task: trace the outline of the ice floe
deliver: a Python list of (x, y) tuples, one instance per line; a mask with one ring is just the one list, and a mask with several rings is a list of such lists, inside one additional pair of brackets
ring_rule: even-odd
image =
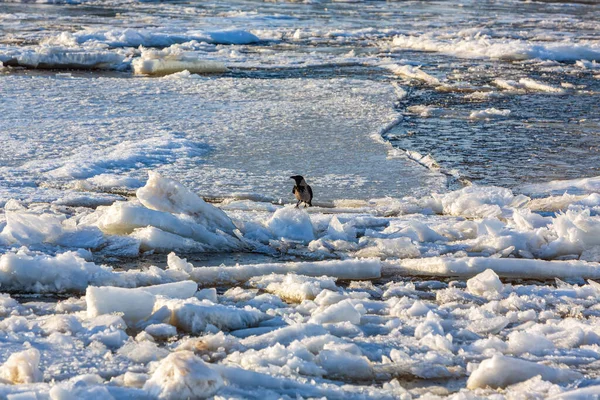
[(220, 73), (228, 71), (225, 64), (221, 61), (202, 58), (202, 55), (195, 55), (183, 53), (176, 48), (174, 49), (169, 48), (163, 50), (143, 49), (140, 57), (136, 58), (132, 61), (132, 66), (134, 73), (146, 75), (166, 75), (188, 71), (188, 73)]
[(0, 367), (0, 383), (21, 384), (25, 384), (39, 382), (42, 380), (42, 373), (39, 368), (40, 358), (40, 352), (34, 348), (29, 349), (18, 353), (13, 353)]
[(53, 69), (95, 69), (124, 70), (128, 68), (129, 64), (127, 56), (119, 52), (98, 48), (73, 48), (69, 47), (44, 45), (39, 47), (19, 49), (4, 48), (0, 46), (0, 60), (4, 65), (11, 66), (18, 66), (34, 68)]
[(89, 28), (73, 33), (64, 32), (57, 36), (46, 39), (46, 43), (53, 44), (64, 44), (68, 45), (74, 43), (82, 44), (90, 42), (107, 45), (111, 47), (168, 47), (174, 44), (194, 41), (218, 44), (248, 44), (257, 42), (261, 39), (247, 31), (236, 29), (206, 31), (176, 32), (172, 30), (148, 29), (134, 29), (130, 28), (122, 29), (97, 29)]
[(501, 110), (494, 108), (484, 109), (486, 110), (475, 111), (471, 112), (469, 118), (473, 120), (487, 120), (495, 118), (507, 117), (511, 114), (511, 110)]
[(542, 183), (532, 183), (523, 185), (518, 189), (527, 194), (538, 197), (545, 197), (552, 194), (561, 195), (567, 193), (575, 194), (590, 193), (600, 193), (600, 177), (596, 176), (595, 177), (581, 178), (569, 180), (559, 180)]
[(467, 388), (487, 387), (503, 387), (526, 380), (535, 376), (540, 375), (543, 380), (551, 382), (561, 382), (579, 379), (583, 377), (580, 373), (566, 369), (558, 369), (530, 362), (503, 356), (495, 355), (490, 359), (483, 361), (475, 371), (471, 375), (467, 383)]
[(219, 372), (214, 370), (200, 358), (191, 352), (182, 351), (171, 354), (160, 362), (150, 378), (144, 385), (144, 389), (152, 395), (160, 399), (203, 398), (209, 397), (217, 392), (223, 384), (223, 380)]
[(567, 261), (553, 261), (510, 258), (478, 257), (465, 257), (461, 258), (445, 257), (434, 257), (413, 260), (409, 259), (400, 261), (396, 264), (388, 264), (383, 267), (393, 272), (396, 268), (403, 273), (430, 276), (471, 276), (489, 269), (505, 277), (532, 277), (544, 279), (561, 278), (589, 278), (596, 279), (600, 278), (600, 269), (597, 262), (591, 262), (575, 260)]
[(402, 49), (409, 49), (443, 53), (457, 57), (472, 58), (486, 58), (516, 61), (521, 60), (538, 59), (559, 61), (596, 60), (600, 59), (600, 48), (597, 43), (559, 42), (561, 41), (547, 43), (516, 39), (492, 37), (478, 34), (465, 37), (458, 35), (454, 37), (446, 32), (439, 34), (435, 32), (430, 32), (419, 36), (403, 35), (396, 36), (392, 41), (392, 47)]
[(230, 284), (238, 282), (244, 282), (254, 277), (268, 275), (272, 273), (283, 274), (292, 272), (298, 274), (312, 276), (320, 276), (325, 275), (342, 279), (368, 279), (380, 277), (381, 271), (381, 261), (373, 259), (351, 259), (347, 260), (339, 260), (308, 262), (294, 262), (261, 264), (239, 265), (224, 268), (220, 267), (210, 267), (194, 268), (188, 275), (201, 284), (209, 285), (226, 284)]
[(409, 79), (413, 79), (418, 80), (430, 85), (439, 85), (441, 80), (421, 70), (421, 68), (408, 65), (389, 65), (384, 67), (388, 68), (393, 74)]
[(530, 91), (535, 92), (558, 93), (564, 93), (564, 89), (556, 87), (528, 78), (523, 78), (518, 81), (507, 80), (501, 79), (495, 79), (493, 83), (501, 89), (508, 91)]

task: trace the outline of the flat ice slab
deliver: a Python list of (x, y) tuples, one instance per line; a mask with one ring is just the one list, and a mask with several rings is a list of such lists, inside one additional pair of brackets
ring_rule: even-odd
[[(445, 189), (446, 178), (403, 157), (388, 157), (389, 145), (373, 140), (385, 126), (396, 121), (399, 115), (393, 108), (396, 95), (390, 84), (347, 79), (245, 79), (235, 78), (200, 79), (144, 78), (126, 79), (101, 76), (95, 79), (63, 79), (55, 76), (33, 77), (12, 74), (2, 77), (3, 90), (14, 94), (13, 101), (0, 103), (0, 114), (7, 116), (0, 121), (0, 131), (12, 133), (2, 137), (4, 151), (0, 156), (2, 181), (0, 185), (0, 200), (16, 196), (33, 200), (61, 198), (65, 193), (52, 188), (76, 187), (80, 179), (89, 179), (102, 174), (124, 174), (144, 181), (147, 169), (154, 169), (187, 185), (206, 196), (219, 196), (267, 194), (272, 200), (293, 201), (291, 175), (302, 173), (314, 189), (316, 204), (338, 199), (407, 195)], [(31, 133), (50, 130), (57, 119), (71, 122), (58, 141), (51, 141), (33, 151), (21, 138), (34, 138)], [(110, 113), (99, 120), (95, 113), (98, 108), (110, 108)], [(34, 106), (45, 98), (62, 98), (61, 102), (44, 102), (44, 107)], [(21, 109), (29, 109), (26, 119), (18, 117)], [(36, 181), (45, 181), (44, 187), (35, 188)], [(39, 95), (25, 97), (19, 93), (35, 93)], [(160, 93), (160, 107), (153, 94)], [(28, 121), (36, 120), (35, 130)], [(121, 115), (135, 115), (124, 120)]]
[(488, 269), (503, 277), (542, 279), (567, 278), (587, 278), (596, 279), (600, 278), (600, 267), (597, 262), (589, 262), (577, 260), (553, 260), (555, 261), (509, 258), (475, 257), (466, 258), (435, 257), (408, 260), (408, 259), (395, 262), (388, 262), (383, 268), (385, 274), (401, 273), (406, 274), (428, 276), (443, 276), (470, 277), (478, 274)]

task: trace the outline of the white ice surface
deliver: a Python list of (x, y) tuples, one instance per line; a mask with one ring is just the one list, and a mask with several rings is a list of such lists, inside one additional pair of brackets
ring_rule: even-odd
[(276, 238), (302, 241), (307, 243), (314, 239), (314, 229), (307, 213), (295, 208), (289, 205), (288, 207), (277, 210), (270, 219), (266, 222), (266, 226)]
[[(578, 368), (599, 359), (600, 336), (594, 322), (600, 285), (593, 281), (581, 286), (558, 281), (556, 287), (521, 284), (502, 284), (490, 270), (462, 284), (427, 281), (414, 283), (397, 277), (387, 283), (358, 281), (338, 286), (333, 278), (272, 275), (251, 279), (242, 287), (233, 286), (221, 296), (193, 296), (198, 284), (184, 280), (204, 269), (171, 255), (167, 272), (157, 269), (111, 272), (111, 278), (128, 285), (147, 280), (174, 280), (180, 283), (128, 289), (106, 287), (88, 288), (88, 295), (104, 293), (85, 302), (75, 297), (59, 307), (48, 303), (12, 301), (7, 295), (2, 298), (3, 315), (11, 315), (0, 321), (1, 338), (11, 338), (11, 344), (0, 348), (0, 356), (21, 352), (26, 339), (34, 349), (43, 349), (39, 366), (45, 383), (49, 377), (60, 377), (57, 384), (0, 385), (0, 393), (40, 392), (66, 393), (76, 387), (81, 396), (108, 392), (114, 397), (164, 392), (169, 388), (173, 394), (195, 385), (225, 396), (235, 393), (249, 395), (248, 383), (254, 380), (253, 389), (273, 391), (275, 397), (299, 390), (306, 395), (388, 398), (399, 390), (393, 378), (399, 375), (429, 379), (456, 378), (469, 388), (483, 390), (486, 396), (494, 393), (488, 386), (507, 388), (540, 374), (551, 386), (554, 394), (568, 390), (560, 386), (574, 383), (582, 376)], [(139, 376), (128, 375), (109, 384), (100, 376), (84, 378), (83, 374), (101, 372), (108, 368), (121, 375), (134, 370)], [(381, 388), (351, 384), (376, 377), (387, 383)], [(339, 261), (324, 263), (306, 263), (307, 267), (352, 265)], [(554, 354), (555, 365), (540, 364), (548, 354)], [(547, 394), (549, 389), (539, 385), (529, 390)], [(223, 379), (222, 384), (206, 382), (219, 379), (210, 370), (216, 371)], [(342, 387), (331, 382), (340, 380), (347, 383)], [(199, 359), (210, 362), (208, 369)], [(83, 378), (87, 384), (74, 384)], [(93, 310), (104, 306), (103, 313)]]
[[(261, 196), (271, 201), (292, 202), (290, 177), (299, 169), (308, 177), (318, 204), (348, 197), (366, 199), (384, 194), (396, 196), (401, 193), (424, 193), (432, 187), (444, 190), (446, 178), (436, 173), (425, 170), (405, 157), (388, 159), (388, 144), (371, 141), (371, 135), (379, 136), (379, 130), (397, 120), (398, 112), (394, 110), (395, 89), (387, 83), (368, 83), (354, 79), (247, 79), (241, 78), (158, 79), (141, 77), (130, 79), (102, 76), (90, 81), (73, 75), (70, 79), (53, 76), (31, 78), (10, 74), (2, 77), (3, 88), (14, 94), (15, 102), (0, 104), (0, 112), (10, 117), (19, 110), (30, 109), (35, 120), (8, 117), (0, 122), (2, 131), (15, 133), (5, 138), (0, 172), (4, 178), (0, 186), (0, 206), (13, 197), (26, 201), (53, 201), (64, 197), (72, 191), (89, 199), (104, 198), (113, 187), (94, 184), (93, 177), (112, 175), (145, 181), (149, 170), (155, 170), (165, 177), (176, 179), (203, 196), (231, 197), (232, 193), (243, 198)], [(40, 131), (48, 132), (35, 147), (18, 139)], [(383, 166), (392, 170), (403, 170), (406, 174), (387, 174), (372, 182), (370, 177)], [(57, 100), (39, 108), (40, 96), (29, 97), (24, 93), (38, 93)], [(276, 169), (264, 163), (265, 151), (275, 157)], [(302, 156), (309, 148), (318, 164), (307, 163)], [(84, 191), (89, 186), (80, 182), (84, 179), (101, 190)], [(119, 193), (123, 183), (116, 180), (114, 190)], [(160, 92), (161, 103), (158, 108), (154, 97)]]
[(497, 274), (491, 269), (488, 269), (483, 272), (474, 276), (472, 279), (467, 280), (467, 287), (470, 292), (477, 295), (483, 295), (487, 293), (499, 293), (503, 290), (503, 286)]

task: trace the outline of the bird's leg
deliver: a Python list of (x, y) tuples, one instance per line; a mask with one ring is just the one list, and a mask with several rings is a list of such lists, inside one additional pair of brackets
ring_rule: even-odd
[(295, 207), (295, 208), (299, 208), (299, 203), (300, 205), (301, 201), (298, 201)]
[(304, 203), (304, 208), (308, 207), (307, 206), (307, 203)]

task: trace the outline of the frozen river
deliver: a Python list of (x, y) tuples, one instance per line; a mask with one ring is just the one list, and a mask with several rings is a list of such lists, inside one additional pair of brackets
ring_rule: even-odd
[[(9, 399), (299, 398), (366, 399), (591, 398), (600, 394), (599, 284), (600, 274), (600, 6), (592, 2), (452, 1), (441, 2), (75, 1), (41, 3), (0, 1), (0, 396)], [(313, 208), (295, 210), (290, 175), (303, 174), (314, 190)]]

